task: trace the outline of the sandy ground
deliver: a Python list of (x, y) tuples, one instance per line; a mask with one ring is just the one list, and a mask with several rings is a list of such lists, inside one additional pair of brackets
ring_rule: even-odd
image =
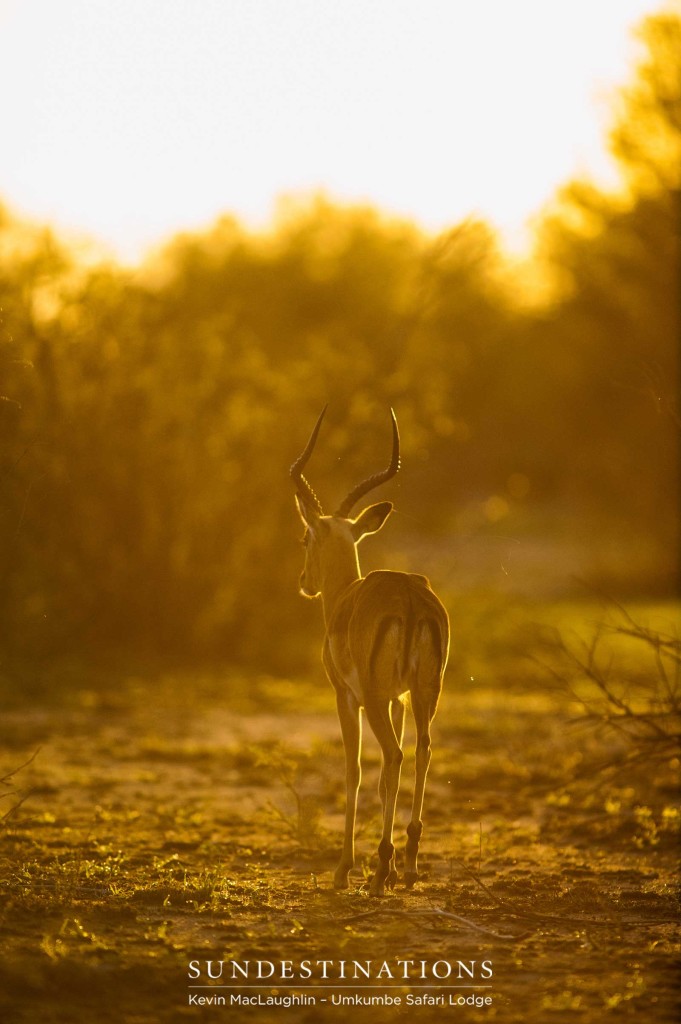
[[(343, 758), (332, 693), (326, 683), (216, 677), (140, 678), (70, 685), (67, 697), (15, 695), (0, 728), (3, 776), (34, 759), (5, 782), (1, 833), (0, 1008), (3, 1022), (163, 1022), (196, 1018), (321, 1021), (349, 1012), (334, 1001), (343, 996), (381, 996), (382, 1004), (353, 1009), (367, 1019), (599, 1022), (629, 1016), (657, 1024), (676, 1019), (678, 943), (676, 761), (615, 765), (626, 752), (612, 731), (569, 725), (571, 710), (555, 693), (515, 678), (493, 685), (452, 674), (436, 723), (421, 859), (422, 880), (409, 892), (400, 884), (381, 901), (365, 891), (379, 836), (378, 749), (367, 729), (358, 826), (358, 864), (349, 891), (334, 892), (331, 877), (339, 849), (344, 797)], [(281, 980), (231, 978), (229, 963), (282, 962), (333, 961), (331, 976)], [(409, 732), (397, 821), (398, 868), (402, 854), (413, 773), (413, 751)], [(372, 980), (337, 977), (341, 961), (371, 962)], [(304, 999), (295, 1007), (230, 1003), (233, 996)], [(205, 961), (226, 961), (222, 977), (208, 979)], [(415, 961), (406, 979), (397, 960)], [(196, 1002), (220, 996), (226, 1005)]]

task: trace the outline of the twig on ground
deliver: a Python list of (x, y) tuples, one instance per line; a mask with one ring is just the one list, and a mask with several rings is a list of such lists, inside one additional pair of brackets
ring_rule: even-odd
[(410, 911), (405, 911), (388, 907), (381, 907), (347, 918), (337, 919), (337, 923), (342, 924), (352, 923), (359, 920), (382, 915), (388, 915), (412, 918), (422, 916), (439, 917), (454, 920), (471, 930), (488, 935), (496, 939), (506, 941), (515, 941), (525, 937), (530, 933), (514, 934), (505, 934), (496, 932), (459, 915), (453, 914), (440, 908), (426, 909), (417, 909)]

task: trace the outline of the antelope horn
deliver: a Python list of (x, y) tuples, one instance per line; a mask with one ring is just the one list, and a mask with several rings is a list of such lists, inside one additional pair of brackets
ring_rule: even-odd
[(296, 490), (301, 498), (313, 506), (319, 515), (323, 515), (323, 510), (320, 502), (316, 494), (302, 472), (313, 451), (322, 422), (328, 406), (327, 404), (321, 412), (304, 450), (290, 468), (290, 474), (296, 486)]
[(350, 512), (359, 499), (375, 488), (387, 481), (396, 475), (400, 467), (400, 446), (398, 426), (394, 411), (391, 407), (390, 411), (392, 420), (393, 443), (392, 454), (390, 464), (385, 470), (366, 479), (351, 491), (339, 507), (335, 515), (347, 518)]

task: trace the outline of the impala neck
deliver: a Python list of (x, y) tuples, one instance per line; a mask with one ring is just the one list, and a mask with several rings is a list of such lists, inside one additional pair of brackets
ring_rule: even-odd
[(333, 546), (328, 552), (322, 566), (321, 592), (325, 623), (329, 622), (339, 598), (345, 589), (353, 582), (361, 578), (361, 574), (357, 550), (355, 545), (338, 544)]

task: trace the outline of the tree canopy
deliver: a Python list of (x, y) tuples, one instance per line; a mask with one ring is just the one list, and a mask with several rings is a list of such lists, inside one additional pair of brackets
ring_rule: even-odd
[(644, 22), (645, 57), (632, 84), (623, 90), (610, 143), (629, 184), (626, 196), (613, 197), (578, 181), (565, 187), (541, 228), (537, 258), (556, 284), (552, 300), (540, 306), (519, 302), (494, 234), (483, 222), (467, 221), (436, 238), (369, 208), (338, 206), (323, 198), (284, 208), (269, 232), (256, 235), (226, 216), (205, 233), (179, 235), (146, 265), (132, 272), (112, 264), (84, 265), (55, 234), (0, 210), (0, 638), (5, 654), (30, 657), (136, 649), (171, 656), (227, 659), (284, 671), (307, 662), (309, 614), (294, 594), (300, 557), (288, 470), (323, 403), (332, 407), (313, 468), (316, 489), (330, 501), (386, 459), (389, 437), (388, 406), (396, 407), (402, 429), (404, 470), (396, 484), (404, 565), (418, 538), (441, 550), (464, 531), (504, 528), (519, 536), (553, 534), (640, 547), (640, 556), (604, 573), (604, 583), (617, 589), (664, 591), (674, 585), (678, 487), (679, 179), (681, 136), (681, 22), (667, 13)]

